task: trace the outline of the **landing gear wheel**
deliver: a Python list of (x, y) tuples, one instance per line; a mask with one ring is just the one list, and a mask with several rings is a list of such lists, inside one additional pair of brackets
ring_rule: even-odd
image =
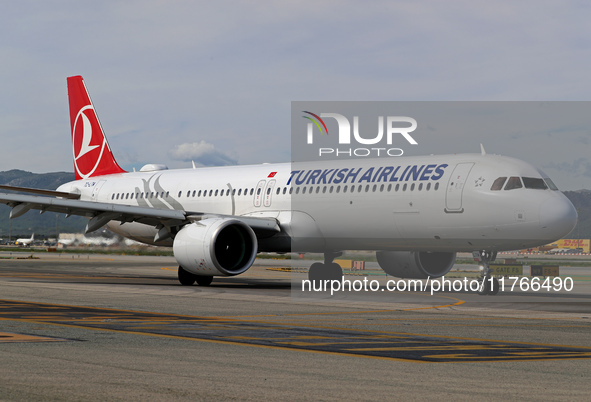
[(320, 263), (313, 263), (310, 267), (308, 273), (308, 278), (310, 281), (321, 280), (325, 278), (323, 278), (324, 272), (324, 264)]
[(196, 276), (195, 280), (199, 286), (208, 286), (212, 283), (213, 279), (213, 276)]
[(483, 279), (482, 277), (482, 282), (478, 291), (478, 294), (481, 295), (485, 295), (489, 294), (490, 290), (490, 282), (489, 278), (485, 277)]
[(187, 271), (181, 267), (179, 265), (178, 274), (178, 279), (182, 286), (190, 286), (194, 284), (196, 280), (196, 275), (193, 274)]
[(341, 266), (338, 264), (333, 262), (327, 266), (331, 280), (336, 280), (341, 281), (343, 276), (343, 272)]
[(334, 262), (334, 258), (338, 257), (343, 254), (340, 252), (327, 252), (324, 256), (324, 263), (317, 262), (312, 264), (308, 272), (308, 279), (313, 282), (314, 281), (319, 281), (334, 280), (341, 281), (343, 276), (343, 272), (341, 266)]
[(491, 295), (495, 295), (499, 292), (500, 288), (499, 282), (497, 278), (493, 278), (492, 281), (492, 287), (489, 279), (489, 289), (488, 294)]
[(308, 279), (311, 281), (317, 280), (321, 281), (326, 280), (336, 280), (341, 281), (343, 274), (342, 269), (339, 264), (335, 263), (324, 264), (320, 263), (315, 263), (309, 268), (308, 275)]

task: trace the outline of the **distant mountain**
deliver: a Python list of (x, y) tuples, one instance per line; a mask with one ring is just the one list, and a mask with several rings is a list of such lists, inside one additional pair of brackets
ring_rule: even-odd
[[(66, 219), (64, 214), (58, 214), (51, 212), (47, 212), (39, 215), (39, 211), (30, 211), (18, 218), (9, 220), (10, 207), (0, 203), (0, 238), (8, 239), (10, 235), (13, 240), (19, 237), (29, 237), (33, 233), (40, 238), (43, 236), (51, 237), (55, 237), (57, 223), (57, 230), (61, 233), (81, 233), (84, 229), (88, 219), (76, 216), (72, 216)], [(37, 174), (20, 170), (9, 170), (11, 171), (0, 172), (0, 184), (6, 185), (54, 190), (62, 184), (71, 181), (75, 179), (74, 174), (69, 172), (56, 172), (41, 174)]]
[[(82, 233), (88, 221), (83, 217), (72, 216), (66, 219), (65, 215), (48, 212), (41, 215), (36, 211), (30, 211), (24, 215), (12, 221), (11, 233), (13, 239), (17, 237), (29, 237), (33, 232), (40, 236), (55, 236), (56, 230), (56, 222), (60, 233)], [(0, 172), (0, 184), (6, 185), (54, 190), (62, 184), (74, 180), (74, 174), (70, 172), (58, 172), (39, 174), (18, 170)], [(564, 193), (571, 201), (579, 213), (579, 221), (576, 227), (566, 238), (591, 238), (591, 190), (579, 190), (577, 191), (565, 191)], [(9, 217), (10, 208), (0, 203), (0, 238), (8, 238), (9, 230)]]
[(6, 185), (54, 190), (62, 184), (71, 181), (75, 180), (74, 173), (64, 172), (57, 172), (38, 174), (15, 169), (0, 173), (0, 184)]
[(576, 191), (564, 191), (565, 196), (571, 201), (577, 210), (578, 214), (578, 221), (577, 225), (571, 233), (565, 238), (582, 239), (591, 239), (591, 190), (578, 190)]

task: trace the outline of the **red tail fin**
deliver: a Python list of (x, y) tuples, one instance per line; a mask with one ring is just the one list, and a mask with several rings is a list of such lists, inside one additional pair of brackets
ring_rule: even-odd
[(74, 163), (76, 180), (97, 176), (125, 172), (117, 163), (113, 156), (89, 96), (83, 80), (81, 76), (67, 77), (71, 125)]

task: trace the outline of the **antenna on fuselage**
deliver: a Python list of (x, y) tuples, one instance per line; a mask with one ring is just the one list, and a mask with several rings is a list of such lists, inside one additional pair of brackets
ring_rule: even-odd
[(481, 153), (483, 156), (486, 155), (486, 152), (482, 143), (480, 144), (481, 152)]

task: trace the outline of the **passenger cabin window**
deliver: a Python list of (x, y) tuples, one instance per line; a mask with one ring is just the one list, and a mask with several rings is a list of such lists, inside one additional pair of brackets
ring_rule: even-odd
[(545, 190), (548, 188), (546, 184), (542, 178), (541, 178), (522, 177), (523, 183), (525, 187), (525, 188), (532, 189), (536, 189)]
[(505, 186), (504, 190), (511, 190), (521, 188), (523, 187), (521, 181), (522, 180), (518, 177), (510, 177)]
[(502, 189), (504, 184), (507, 179), (507, 177), (498, 177), (493, 183), (491, 187), (491, 191), (498, 191)]

